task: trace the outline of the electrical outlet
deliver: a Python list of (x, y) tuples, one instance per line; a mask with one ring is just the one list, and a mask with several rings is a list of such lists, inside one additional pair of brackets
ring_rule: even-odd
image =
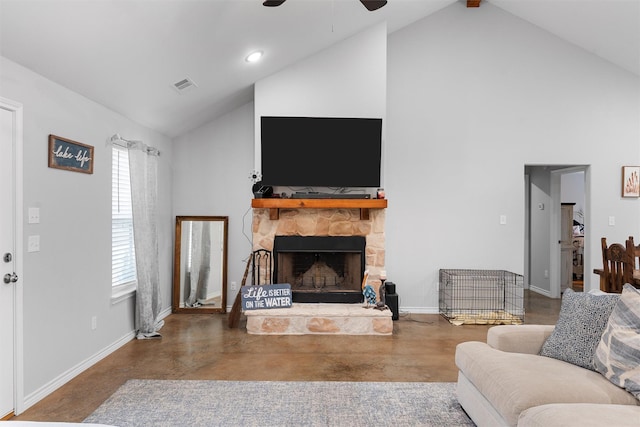
[(615, 226), (615, 216), (609, 216), (608, 221), (608, 225), (611, 226)]
[(97, 328), (97, 316), (92, 316), (91, 321), (91, 328), (92, 330), (96, 330)]
[(31, 235), (33, 236), (28, 236), (28, 240), (27, 251), (30, 252), (36, 252), (40, 251), (40, 236), (38, 235)]
[(505, 215), (500, 215), (499, 220), (500, 224), (502, 225), (506, 225), (507, 223), (507, 216)]
[(233, 281), (231, 283), (231, 290), (233, 291), (237, 290), (237, 282)]

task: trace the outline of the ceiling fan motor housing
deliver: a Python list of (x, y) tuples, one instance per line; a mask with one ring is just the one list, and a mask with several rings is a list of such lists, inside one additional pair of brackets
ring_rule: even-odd
[[(386, 5), (388, 0), (359, 0), (364, 5), (366, 9), (370, 11), (374, 11)], [(263, 2), (263, 6), (270, 7), (276, 7), (281, 5), (287, 0), (266, 0)]]

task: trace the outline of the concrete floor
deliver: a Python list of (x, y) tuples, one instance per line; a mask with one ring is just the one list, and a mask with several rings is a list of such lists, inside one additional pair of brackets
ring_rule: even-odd
[[(161, 331), (163, 338), (159, 340), (133, 340), (12, 420), (80, 422), (90, 414), (128, 379), (177, 379), (307, 381), (403, 381), (454, 382), (457, 378), (457, 370), (454, 363), (455, 348), (458, 343), (473, 340), (484, 341), (488, 326), (473, 325), (455, 326), (439, 315), (421, 315), (401, 313), (399, 320), (394, 322), (393, 336), (276, 336), (250, 335), (246, 333), (244, 315), (239, 329), (228, 329), (226, 314), (173, 314), (165, 319), (165, 325)], [(525, 290), (525, 324), (555, 324), (559, 314), (560, 302)]]

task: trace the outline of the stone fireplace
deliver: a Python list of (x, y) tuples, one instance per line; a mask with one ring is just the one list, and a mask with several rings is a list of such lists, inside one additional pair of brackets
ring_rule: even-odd
[(275, 216), (272, 209), (254, 207), (252, 231), (253, 235), (253, 250), (265, 249), (273, 252), (273, 283), (291, 283), (294, 302), (329, 302), (352, 303), (362, 302), (361, 285), (364, 271), (369, 270), (369, 283), (378, 289), (380, 272), (384, 270), (385, 250), (384, 209), (372, 209), (364, 216), (360, 209), (338, 208), (280, 208)]

